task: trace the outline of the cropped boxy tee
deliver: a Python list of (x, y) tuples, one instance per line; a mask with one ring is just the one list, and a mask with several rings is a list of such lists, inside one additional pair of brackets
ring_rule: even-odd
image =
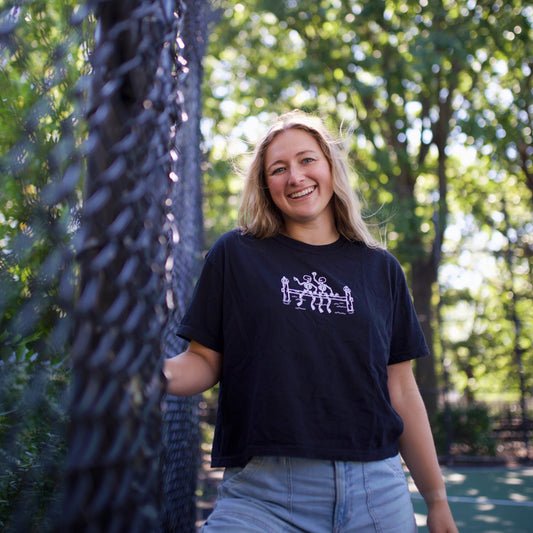
[(398, 451), (398, 438), (403, 430), (403, 423), (391, 406), (387, 383), (387, 366), (426, 355), (428, 351), (400, 265), (390, 253), (341, 238), (330, 245), (314, 246), (280, 235), (262, 240), (235, 230), (222, 236), (209, 251), (189, 307), (178, 329), (178, 335), (220, 352), (223, 357), (218, 410), (212, 456), (212, 466), (244, 466), (251, 457), (261, 455), (288, 456), (344, 461), (372, 461), (394, 456)]

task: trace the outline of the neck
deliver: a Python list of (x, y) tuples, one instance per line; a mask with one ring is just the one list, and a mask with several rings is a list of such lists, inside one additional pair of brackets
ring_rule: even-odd
[(289, 225), (286, 224), (281, 233), (295, 240), (297, 240), (310, 245), (324, 245), (331, 244), (337, 241), (339, 237), (339, 234), (334, 224), (328, 225), (330, 224), (314, 225), (315, 226), (293, 224)]

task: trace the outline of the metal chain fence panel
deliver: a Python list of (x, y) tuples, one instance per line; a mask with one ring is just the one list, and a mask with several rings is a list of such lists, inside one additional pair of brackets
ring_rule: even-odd
[[(187, 63), (188, 72), (180, 89), (184, 95), (183, 111), (188, 117), (177, 132), (175, 149), (178, 154), (175, 162), (177, 181), (171, 192), (172, 212), (176, 219), (179, 231), (179, 241), (172, 243), (173, 249), (172, 256), (173, 260), (172, 293), (176, 298), (164, 335), (163, 351), (166, 357), (171, 357), (184, 350), (186, 342), (176, 336), (177, 325), (184, 313), (199, 273), (203, 248), (203, 232), (201, 170), (202, 159), (200, 129), (201, 105), (201, 85), (203, 74), (202, 62), (207, 42), (207, 27), (212, 16), (207, 0), (190, 0), (185, 2), (187, 8), (183, 15), (183, 27), (180, 35), (184, 44), (183, 55)], [(167, 456), (164, 462), (164, 475), (167, 507), (166, 514), (167, 532), (172, 533), (193, 533), (196, 529), (196, 508), (195, 504), (199, 461), (200, 436), (198, 424), (198, 398), (187, 398), (168, 396), (165, 401), (164, 420), (166, 451)]]
[(87, 59), (87, 34), (90, 24), (82, 7), (66, 2), (21, 2), (4, 2), (0, 12), (0, 387), (0, 530), (17, 532), (54, 530), (54, 510), (58, 512), (66, 451), (66, 429), (68, 422), (66, 395), (70, 378), (68, 346), (72, 330), (72, 311), (76, 274), (72, 238), (78, 229), (80, 199), (79, 186), (84, 166), (80, 142), (86, 135), (81, 102), (90, 68)]
[[(175, 306), (172, 289), (183, 290), (170, 278), (183, 272), (183, 265), (173, 268), (173, 240), (177, 234), (175, 213), (172, 209), (172, 184), (179, 175), (177, 137), (184, 118), (182, 86), (188, 73), (183, 48), (185, 1), (92, 1), (82, 5), (62, 0), (11, 2), (0, 11), (1, 123), (0, 128), (0, 244), (0, 349), (0, 528), (4, 531), (150, 531), (173, 530), (168, 520), (190, 511), (182, 498), (172, 516), (166, 512), (165, 495), (173, 481), (162, 482), (163, 460), (182, 461), (179, 467), (196, 472), (196, 457), (164, 453), (161, 405), (165, 387), (162, 375), (162, 338), (170, 307)], [(183, 411), (175, 439), (197, 446), (196, 420), (189, 401)]]

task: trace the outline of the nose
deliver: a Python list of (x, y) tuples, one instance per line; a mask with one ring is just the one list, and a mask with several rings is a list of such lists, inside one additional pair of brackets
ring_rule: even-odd
[(302, 171), (302, 169), (297, 166), (291, 166), (289, 172), (289, 183), (293, 184), (297, 184), (304, 180), (304, 174)]

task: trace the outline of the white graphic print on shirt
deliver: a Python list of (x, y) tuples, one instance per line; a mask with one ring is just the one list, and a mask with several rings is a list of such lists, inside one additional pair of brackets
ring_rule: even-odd
[(312, 275), (307, 274), (303, 275), (301, 280), (294, 275), (293, 280), (297, 283), (297, 288), (291, 287), (289, 279), (285, 276), (281, 278), (283, 302), (286, 306), (292, 303), (296, 310), (307, 310), (307, 304), (311, 310), (321, 313), (350, 314), (354, 314), (354, 300), (351, 290), (347, 285), (343, 287), (344, 295), (342, 296), (334, 291), (326, 282), (327, 278), (323, 276), (317, 277), (317, 272), (312, 272)]

